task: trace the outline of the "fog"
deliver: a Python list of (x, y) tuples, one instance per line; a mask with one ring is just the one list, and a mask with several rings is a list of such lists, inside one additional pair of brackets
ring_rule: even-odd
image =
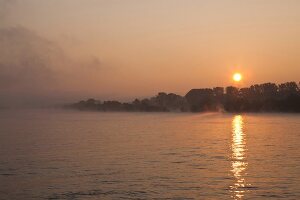
[(72, 59), (64, 52), (62, 48), (54, 42), (41, 37), (34, 32), (21, 26), (14, 26), (10, 27), (0, 27), (0, 79), (1, 101), (5, 104), (39, 104), (69, 100), (82, 97), (93, 93), (90, 91), (95, 89), (94, 84), (100, 84), (101, 80), (97, 80), (102, 76), (98, 76), (96, 81), (92, 74), (103, 74), (103, 77), (108, 73), (102, 69), (101, 62), (96, 58), (90, 58), (80, 61), (76, 61)]
[(75, 58), (67, 52), (60, 46), (58, 41), (54, 41), (40, 35), (34, 31), (28, 28), (18, 24), (10, 23), (8, 17), (17, 1), (0, 0), (0, 14), (1, 18), (0, 35), (0, 107), (22, 106), (29, 107), (52, 105), (74, 101), (91, 96), (96, 95), (99, 97), (106, 97), (113, 94), (95, 92), (95, 90), (102, 90), (104, 81), (108, 81), (108, 77), (115, 68), (108, 65), (104, 67), (98, 57), (90, 56)]

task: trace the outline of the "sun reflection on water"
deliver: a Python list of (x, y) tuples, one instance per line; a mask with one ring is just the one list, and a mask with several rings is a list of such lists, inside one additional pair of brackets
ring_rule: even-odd
[(250, 185), (246, 183), (246, 182), (245, 178), (247, 166), (248, 164), (246, 160), (246, 142), (244, 130), (244, 125), (243, 118), (241, 115), (237, 115), (233, 118), (232, 125), (232, 143), (231, 147), (232, 151), (232, 162), (231, 160), (232, 167), (231, 171), (235, 180), (234, 184), (230, 186), (230, 187), (232, 194), (233, 199), (242, 199), (245, 195), (246, 188)]

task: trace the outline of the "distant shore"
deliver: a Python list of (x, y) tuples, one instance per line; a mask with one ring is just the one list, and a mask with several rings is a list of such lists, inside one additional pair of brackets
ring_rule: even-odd
[(287, 82), (278, 85), (274, 83), (270, 83), (256, 84), (246, 88), (239, 88), (231, 86), (225, 87), (204, 88), (198, 89), (192, 89), (184, 96), (182, 96), (172, 93), (159, 92), (156, 96), (139, 100), (140, 99), (135, 99), (133, 102), (125, 103), (113, 100), (107, 101), (102, 101), (91, 98), (87, 100), (83, 100), (76, 103), (68, 104), (64, 106), (65, 108), (81, 110), (96, 111), (103, 111), (142, 112), (225, 112), (279, 112), (300, 113), (300, 86), (295, 82)]

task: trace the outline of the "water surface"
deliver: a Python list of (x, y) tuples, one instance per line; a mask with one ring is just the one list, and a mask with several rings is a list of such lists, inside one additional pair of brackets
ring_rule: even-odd
[(268, 199), (300, 199), (300, 115), (286, 114), (231, 114), (209, 113), (205, 114), (161, 113), (109, 113), (37, 110), (33, 111), (0, 111), (0, 199)]

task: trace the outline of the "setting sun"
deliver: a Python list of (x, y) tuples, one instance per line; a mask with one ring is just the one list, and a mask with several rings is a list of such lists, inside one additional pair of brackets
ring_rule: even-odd
[(238, 82), (242, 80), (242, 75), (239, 73), (235, 73), (233, 76), (233, 80), (236, 82)]

